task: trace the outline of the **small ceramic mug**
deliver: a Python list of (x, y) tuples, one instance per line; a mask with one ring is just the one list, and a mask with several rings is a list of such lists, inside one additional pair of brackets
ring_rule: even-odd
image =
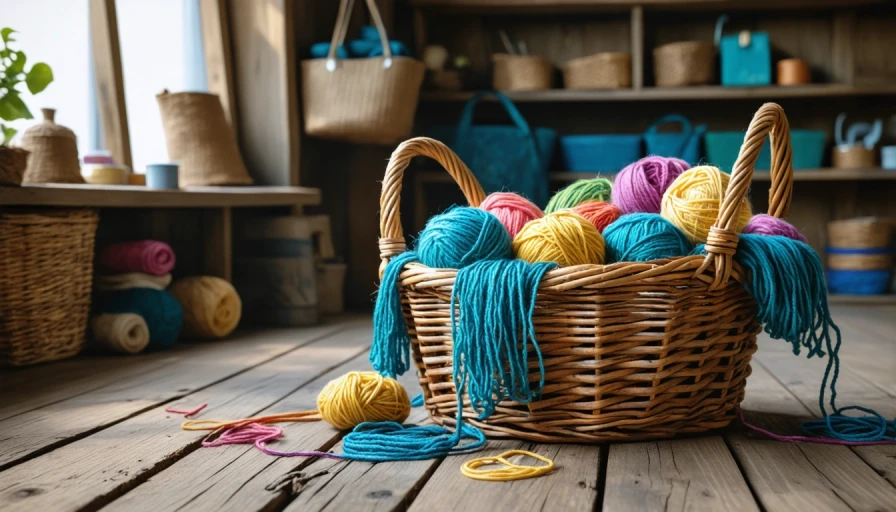
[(881, 164), (884, 169), (892, 170), (896, 170), (896, 146), (886, 146), (881, 148)]
[(149, 164), (146, 168), (146, 184), (149, 189), (179, 189), (178, 174), (178, 164), (174, 163), (160, 163), (158, 164)]

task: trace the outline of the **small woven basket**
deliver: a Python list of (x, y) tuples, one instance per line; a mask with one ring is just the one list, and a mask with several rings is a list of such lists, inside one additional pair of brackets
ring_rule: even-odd
[(893, 225), (889, 222), (881, 219), (869, 217), (829, 222), (828, 227), (828, 241), (827, 268), (835, 270), (891, 270), (894, 263), (892, 244)]
[[(747, 194), (761, 145), (769, 133), (772, 147), (770, 215), (784, 218), (790, 206), (793, 174), (788, 121), (779, 105), (768, 103), (759, 109), (751, 122), (703, 256), (689, 256), (645, 262), (559, 267), (545, 274), (538, 291), (534, 313), (535, 337), (544, 360), (544, 388), (540, 400), (527, 404), (504, 400), (488, 420), (468, 420), (491, 436), (520, 438), (538, 442), (596, 442), (661, 438), (723, 427), (731, 422), (742, 399), (760, 325), (756, 319), (756, 303), (743, 286), (744, 272), (733, 260), (738, 238), (735, 229), (737, 210)], [(405, 320), (428, 412), (436, 424), (455, 424), (457, 398), (452, 376), (452, 331), (450, 301), (457, 269), (434, 269), (414, 262), (404, 268), (399, 278)], [(406, 250), (399, 209), (403, 173), (414, 156), (423, 155), (437, 160), (458, 184), (471, 206), (478, 206), (484, 198), (483, 190), (464, 163), (442, 143), (425, 138), (407, 140), (395, 150), (386, 170), (381, 199), (380, 239), (381, 275), (390, 259)], [(541, 379), (534, 347), (530, 347), (530, 383)], [(471, 409), (465, 409), (465, 418), (476, 418)]]
[(553, 85), (554, 67), (552, 63), (544, 57), (533, 55), (515, 55), (499, 53), (493, 55), (493, 75), (492, 80), (494, 89), (501, 91), (521, 91), (550, 89)]
[(627, 53), (615, 52), (606, 52), (574, 59), (567, 62), (563, 70), (564, 87), (568, 89), (609, 89), (630, 88), (632, 84), (631, 54)]
[(4, 146), (0, 146), (0, 186), (17, 186), (21, 185), (29, 156), (29, 152), (23, 148)]
[(0, 366), (20, 366), (61, 359), (76, 355), (84, 344), (91, 298), (94, 248), (94, 242), (98, 221), (98, 213), (94, 210), (52, 209), (8, 209), (0, 214), (0, 318)]
[(716, 47), (712, 42), (694, 41), (686, 41), (666, 44), (653, 49), (653, 60), (656, 85), (660, 87), (670, 87), (711, 84), (715, 78)]
[(42, 113), (44, 118), (43, 122), (31, 127), (22, 134), (22, 147), (30, 153), (26, 170), (22, 180), (23, 183), (67, 183), (82, 184), (86, 182), (81, 174), (76, 137), (73, 131), (55, 123), (55, 109), (43, 108)]

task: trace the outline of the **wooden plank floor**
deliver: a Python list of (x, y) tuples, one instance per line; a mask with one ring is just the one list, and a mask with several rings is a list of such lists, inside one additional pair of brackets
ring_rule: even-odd
[[(245, 445), (203, 450), (200, 433), (180, 431), (181, 417), (164, 412), (165, 407), (189, 407), (208, 402), (202, 418), (229, 418), (314, 408), (317, 393), (331, 379), (351, 370), (369, 369), (370, 318), (345, 317), (317, 327), (245, 333), (228, 341), (183, 346), (171, 351), (129, 358), (83, 357), (59, 363), (0, 373), (0, 510), (219, 511), (411, 510), (416, 511), (618, 510), (775, 511), (896, 511), (896, 446), (847, 446), (782, 443), (747, 434), (739, 425), (719, 432), (671, 440), (600, 445), (555, 445), (512, 441), (490, 441), (484, 452), (438, 460), (373, 464), (322, 459), (273, 458)], [(840, 405), (856, 403), (873, 407), (889, 418), (896, 417), (896, 306), (845, 305), (834, 308), (834, 317), (844, 331), (839, 389)], [(762, 338), (743, 405), (748, 421), (782, 434), (798, 433), (800, 420), (818, 416), (818, 389), (825, 361), (793, 356), (787, 343)], [(496, 453), (519, 447), (553, 458), (558, 469), (547, 477), (506, 483), (479, 482), (462, 477), (458, 467), (469, 458)], [(287, 424), (276, 448), (284, 450), (341, 450), (340, 434), (324, 423)], [(421, 407), (413, 411), (410, 422), (426, 422), (425, 411)], [(414, 376), (401, 378), (412, 394), (419, 390)], [(316, 475), (305, 482), (287, 475)]]

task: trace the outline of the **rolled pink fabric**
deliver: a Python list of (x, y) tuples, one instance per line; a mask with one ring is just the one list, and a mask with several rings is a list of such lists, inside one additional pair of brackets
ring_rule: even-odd
[(122, 273), (137, 272), (160, 276), (169, 273), (175, 265), (175, 255), (171, 247), (164, 242), (153, 240), (137, 241), (120, 243), (107, 246), (100, 252), (100, 264), (107, 271), (113, 273)]

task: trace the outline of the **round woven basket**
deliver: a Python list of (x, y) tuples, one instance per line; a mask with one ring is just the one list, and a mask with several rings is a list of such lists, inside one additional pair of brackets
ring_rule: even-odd
[(43, 122), (31, 127), (22, 134), (22, 147), (30, 153), (26, 170), (22, 182), (27, 183), (69, 183), (82, 184), (86, 182), (81, 175), (76, 136), (72, 130), (68, 128), (55, 123), (55, 110), (46, 108), (41, 110), (44, 118)]
[[(735, 231), (736, 213), (749, 188), (759, 150), (767, 134), (771, 134), (772, 155), (770, 215), (784, 217), (790, 206), (793, 173), (788, 122), (780, 106), (767, 103), (754, 116), (735, 166), (720, 212), (706, 245), (707, 256), (690, 256), (646, 262), (562, 267), (548, 272), (541, 281), (534, 310), (535, 340), (544, 358), (544, 390), (540, 400), (525, 404), (504, 400), (488, 420), (469, 420), (491, 436), (520, 438), (540, 442), (595, 442), (660, 438), (724, 427), (735, 417), (735, 409), (742, 400), (760, 325), (756, 319), (756, 303), (743, 287), (743, 272), (733, 259), (738, 237)], [(430, 268), (418, 263), (406, 265), (399, 278), (404, 314), (427, 410), (436, 424), (455, 424), (457, 399), (452, 376), (452, 331), (450, 301), (457, 270)], [(455, 180), (472, 207), (484, 200), (484, 192), (465, 164), (443, 144), (428, 138), (415, 138), (400, 145), (393, 154), (386, 171), (381, 199), (380, 275), (390, 259), (406, 250), (399, 212), (402, 177), (412, 158), (421, 155), (436, 159)], [(540, 379), (535, 347), (530, 347), (530, 383)], [(468, 408), (465, 418), (477, 416)]]
[(493, 55), (493, 88), (502, 91), (520, 91), (549, 89), (553, 86), (554, 66), (550, 61), (543, 57), (532, 55), (515, 55), (499, 53)]
[(631, 62), (631, 57), (630, 53), (614, 52), (606, 52), (574, 59), (567, 62), (563, 70), (564, 87), (568, 89), (609, 89), (630, 88), (632, 83)]
[(893, 230), (893, 224), (887, 221), (873, 217), (840, 220), (829, 222), (827, 226), (828, 234), (828, 245), (837, 248), (882, 248), (891, 246)]
[(18, 147), (0, 146), (0, 186), (17, 186), (21, 184), (27, 164), (29, 153), (27, 150)]
[(76, 355), (84, 344), (91, 298), (94, 246), (94, 240), (98, 222), (98, 214), (95, 210), (67, 209), (10, 209), (0, 212), (0, 328), (0, 366), (20, 366), (56, 360)]
[(713, 43), (700, 41), (686, 41), (666, 44), (653, 49), (654, 72), (657, 87), (669, 87), (710, 84), (715, 78), (715, 66), (716, 48)]

